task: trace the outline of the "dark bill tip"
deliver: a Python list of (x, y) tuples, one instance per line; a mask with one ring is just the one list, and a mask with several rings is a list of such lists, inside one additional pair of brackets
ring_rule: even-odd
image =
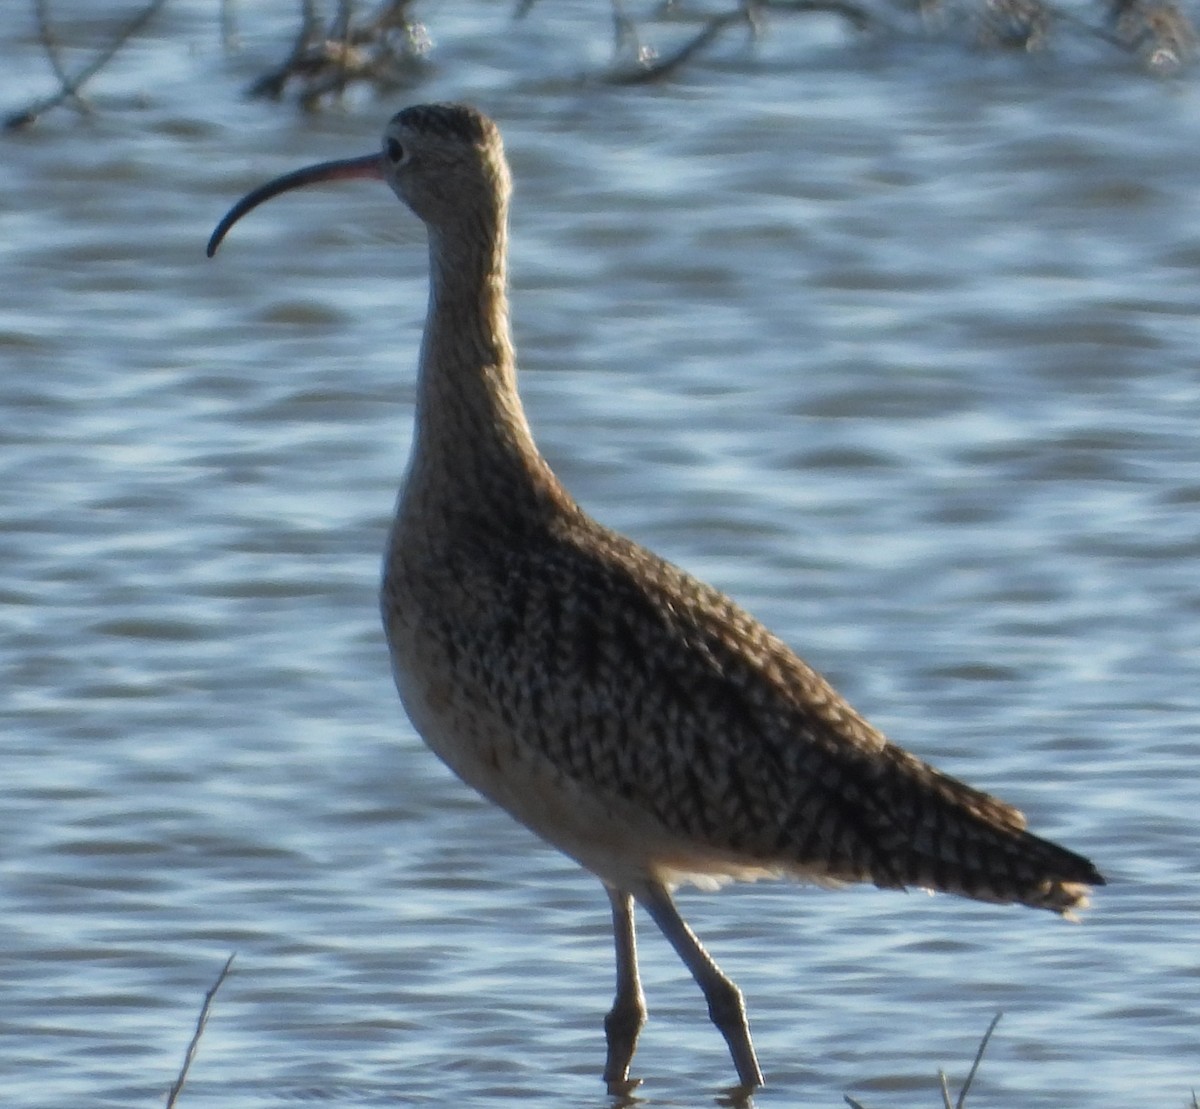
[(376, 153), (358, 158), (326, 162), (301, 169), (275, 179), (255, 189), (240, 199), (220, 221), (207, 244), (206, 253), (209, 258), (213, 257), (227, 233), (237, 221), (257, 206), (285, 191), (319, 182), (350, 179), (384, 179), (382, 155)]

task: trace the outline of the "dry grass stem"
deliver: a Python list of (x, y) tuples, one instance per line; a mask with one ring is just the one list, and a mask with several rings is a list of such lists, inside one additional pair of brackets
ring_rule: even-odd
[(213, 984), (206, 993), (198, 1017), (195, 1029), (189, 1042), (179, 1074), (169, 1091), (164, 1109), (173, 1109), (184, 1086), (206, 1024), (215, 995), (228, 974), (236, 954), (234, 953), (229, 956)]
[[(944, 1109), (965, 1109), (966, 1099), (976, 1075), (991, 1037), (1003, 1015), (999, 1011), (992, 1020), (982, 1037), (967, 1076), (956, 1100), (952, 1102), (947, 1076), (940, 1068), (938, 1072), (939, 1085)], [(851, 1109), (867, 1109), (860, 1102), (848, 1095), (844, 1095), (844, 1100)]]
[(991, 1037), (1002, 1017), (1003, 1012), (998, 1012), (990, 1023), (982, 1038), (967, 1076), (955, 1105), (954, 1109), (964, 1109), (966, 1097), (973, 1082)]

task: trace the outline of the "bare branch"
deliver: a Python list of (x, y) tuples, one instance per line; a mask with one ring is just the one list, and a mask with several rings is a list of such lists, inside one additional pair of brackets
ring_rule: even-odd
[(262, 97), (276, 100), (280, 99), (287, 81), (300, 67), (317, 33), (317, 14), (313, 0), (301, 0), (301, 22), (289, 53), (282, 64), (276, 69), (264, 75), (252, 84), (247, 93), (252, 97)]
[[(859, 30), (866, 30), (874, 21), (867, 10), (852, 0), (743, 0), (738, 8), (712, 17), (700, 32), (673, 53), (657, 61), (647, 62), (649, 52), (640, 46), (637, 51), (640, 64), (635, 68), (614, 73), (606, 78), (608, 84), (631, 85), (654, 82), (668, 77), (714, 41), (728, 27), (745, 23), (756, 37), (760, 34), (762, 13), (769, 11), (796, 13), (826, 12), (840, 16)], [(614, 0), (614, 18), (619, 43), (626, 41), (637, 41), (636, 28), (621, 12), (618, 1)]]
[[(6, 130), (16, 130), (32, 124), (45, 112), (58, 106), (67, 100), (77, 99), (81, 87), (105, 66), (133, 36), (137, 34), (163, 6), (167, 0), (149, 0), (146, 6), (132, 17), (118, 33), (111, 44), (99, 52), (75, 77), (64, 80), (58, 93), (35, 102), (26, 108), (5, 117), (4, 126)], [(59, 67), (55, 66), (56, 74), (61, 75)]]
[(682, 66), (698, 52), (715, 40), (727, 27), (741, 23), (752, 25), (752, 19), (747, 9), (743, 7), (714, 17), (707, 23), (703, 30), (674, 53), (652, 64), (610, 75), (607, 79), (608, 83), (619, 85), (631, 85), (649, 83), (665, 78)]

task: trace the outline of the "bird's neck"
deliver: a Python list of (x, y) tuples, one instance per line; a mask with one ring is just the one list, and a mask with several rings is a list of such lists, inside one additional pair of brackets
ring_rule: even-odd
[(512, 527), (534, 520), (568, 499), (536, 448), (517, 390), (515, 358), (510, 332), (506, 282), (506, 216), (502, 209), (462, 226), (430, 230), (430, 307), (422, 345), (416, 407), (416, 433), (404, 501), (425, 516), (489, 527), (494, 519)]

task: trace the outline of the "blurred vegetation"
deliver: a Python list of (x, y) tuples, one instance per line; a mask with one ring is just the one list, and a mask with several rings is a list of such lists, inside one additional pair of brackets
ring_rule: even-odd
[[(644, 0), (643, 10), (632, 15), (622, 0), (594, 0), (598, 17), (610, 23), (614, 56), (604, 71), (588, 77), (605, 83), (634, 84), (667, 80), (725, 36), (739, 32), (755, 40), (768, 32), (772, 18), (801, 18), (820, 12), (843, 21), (854, 33), (882, 39), (936, 39), (974, 50), (1044, 52), (1073, 41), (1087, 40), (1126, 57), (1150, 72), (1170, 75), (1194, 63), (1198, 34), (1182, 0), (1079, 0), (1068, 8), (1062, 0)], [(429, 66), (434, 41), (418, 14), (418, 0), (295, 0), (295, 28), (280, 45), (278, 62), (250, 84), (247, 95), (294, 102), (313, 112), (337, 101), (349, 88), (364, 86), (382, 93), (419, 86)], [(7, 129), (31, 126), (43, 113), (61, 106), (90, 111), (83, 87), (149, 25), (170, 0), (147, 0), (136, 9), (92, 7), (88, 26), (106, 25), (94, 17), (99, 10), (128, 10), (128, 16), (115, 15), (107, 40), (91, 45), (92, 58), (71, 70), (59, 41), (64, 28), (55, 15), (53, 0), (27, 0), (30, 22), (58, 90), (5, 116)], [(243, 5), (237, 0), (213, 0), (214, 30), (228, 53), (238, 51), (240, 23), (255, 16), (257, 5)], [(513, 21), (534, 18), (550, 0), (514, 0)], [(660, 36), (672, 40), (672, 48), (661, 53), (654, 40)]]

